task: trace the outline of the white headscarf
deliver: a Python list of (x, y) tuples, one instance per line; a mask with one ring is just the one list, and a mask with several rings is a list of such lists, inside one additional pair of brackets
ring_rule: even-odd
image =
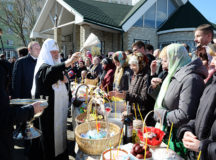
[[(51, 39), (46, 39), (48, 40), (45, 40), (42, 46), (42, 48), (38, 57), (35, 69), (34, 71), (33, 84), (32, 88), (31, 93), (33, 97), (35, 96), (36, 86), (35, 77), (38, 71), (42, 64), (45, 64), (43, 63), (53, 66), (55, 63), (50, 52), (50, 51), (54, 51), (55, 50), (59, 51), (59, 49), (58, 45), (55, 40)], [(60, 56), (58, 59), (58, 63), (62, 62), (60, 60)]]
[(139, 64), (138, 59), (138, 57), (134, 55), (129, 58), (129, 62), (130, 66), (132, 64), (137, 64), (138, 65)]

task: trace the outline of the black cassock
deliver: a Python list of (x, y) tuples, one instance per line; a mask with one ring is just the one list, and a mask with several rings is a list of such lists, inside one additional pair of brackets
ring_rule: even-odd
[[(36, 75), (36, 91), (35, 95), (38, 99), (41, 95), (49, 97), (48, 102), (48, 107), (44, 111), (44, 112), (40, 118), (41, 120), (41, 127), (43, 134), (42, 140), (43, 144), (45, 158), (46, 160), (61, 159), (68, 159), (66, 148), (66, 124), (68, 104), (68, 95), (67, 90), (63, 90), (63, 95), (57, 91), (62, 87), (66, 89), (66, 85), (60, 82), (64, 77), (63, 72), (66, 68), (65, 67), (65, 63), (61, 63), (53, 66), (46, 64), (42, 64), (38, 71)], [(65, 102), (61, 102), (63, 98)], [(59, 103), (61, 103), (59, 107)]]

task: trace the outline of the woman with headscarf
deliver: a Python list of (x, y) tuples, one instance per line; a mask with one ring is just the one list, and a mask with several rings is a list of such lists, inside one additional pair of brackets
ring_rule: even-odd
[[(168, 74), (163, 82), (158, 96), (154, 108), (155, 113), (154, 116), (155, 119), (158, 123), (162, 118), (162, 123), (164, 127), (164, 131), (168, 133), (170, 128), (173, 122), (173, 128), (172, 137), (170, 141), (170, 148), (174, 150), (182, 156), (185, 157), (185, 150), (182, 143), (177, 139), (176, 134), (177, 128), (186, 123), (190, 120), (195, 118), (197, 109), (199, 104), (199, 100), (203, 92), (205, 85), (204, 80), (207, 76), (207, 69), (202, 64), (202, 62), (199, 58), (191, 62), (191, 58), (190, 58), (186, 49), (183, 45), (179, 44), (172, 44), (167, 46), (167, 50)], [(167, 142), (166, 136), (164, 141)]]
[(111, 91), (112, 91), (113, 87), (114, 76), (115, 70), (115, 66), (112, 61), (112, 60), (108, 58), (105, 58), (102, 60), (102, 64), (103, 72), (101, 76), (100, 82), (101, 82), (100, 88), (101, 88), (106, 91), (106, 90)]
[(99, 78), (99, 76), (100, 76), (102, 72), (102, 68), (100, 63), (100, 59), (98, 57), (94, 57), (93, 60), (93, 62), (91, 66), (90, 67), (88, 75), (87, 73), (87, 78), (92, 79)]
[[(154, 102), (154, 100), (147, 94), (147, 90), (149, 86), (150, 85), (149, 80), (150, 77), (148, 72), (147, 57), (142, 54), (143, 53), (137, 52), (132, 56), (131, 56), (129, 61), (130, 67), (133, 72), (133, 74), (132, 79), (130, 84), (129, 89), (127, 92), (123, 92), (123, 93), (117, 91), (111, 92), (110, 91), (110, 96), (114, 96), (122, 98), (129, 102), (131, 106), (132, 105), (135, 104), (136, 112), (137, 113), (139, 113), (138, 107), (140, 107), (140, 112), (141, 110), (142, 117), (145, 117), (148, 112), (152, 110), (153, 110)], [(151, 126), (155, 124), (153, 119), (152, 117), (147, 119), (146, 123)], [(137, 114), (138, 119), (142, 120), (141, 119), (141, 115), (139, 114)], [(132, 112), (134, 115), (134, 109), (132, 106)]]
[(125, 53), (121, 51), (118, 51), (114, 53), (113, 57), (113, 61), (116, 67), (116, 70), (114, 76), (113, 90), (120, 91), (127, 91), (129, 89), (130, 79), (132, 75), (132, 71), (129, 67), (127, 61), (127, 57)]
[[(188, 150), (187, 159), (194, 160), (196, 160), (198, 156), (200, 151), (201, 151), (201, 155), (200, 159), (203, 160), (214, 160), (216, 156), (216, 76), (215, 69), (210, 78), (211, 79), (206, 86), (204, 91), (200, 100), (199, 106), (196, 114), (196, 118), (190, 121), (185, 125), (179, 128), (178, 132), (178, 136), (180, 140), (182, 140), (184, 145)], [(214, 44), (215, 51), (213, 53), (213, 58), (211, 62), (212, 67), (216, 68), (216, 44)]]
[(66, 68), (68, 67), (78, 59), (78, 53), (73, 54), (73, 56), (69, 59), (64, 62), (60, 63), (59, 49), (58, 44), (52, 39), (47, 39), (43, 44), (40, 54), (38, 58), (34, 73), (34, 78), (32, 90), (32, 95), (38, 98), (41, 96), (46, 97), (44, 96), (49, 96), (48, 102), (48, 106), (44, 113), (41, 117), (41, 127), (43, 135), (43, 153), (46, 160), (62, 159), (64, 160), (68, 159), (66, 147), (66, 130), (67, 118), (68, 104), (69, 100), (68, 98), (68, 94), (65, 83), (67, 82), (66, 77), (63, 73)]

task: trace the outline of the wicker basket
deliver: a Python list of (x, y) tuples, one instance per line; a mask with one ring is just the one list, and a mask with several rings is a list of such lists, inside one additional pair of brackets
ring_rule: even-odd
[(83, 113), (79, 114), (75, 119), (76, 123), (76, 125), (79, 125), (85, 122), (84, 119), (86, 119), (87, 115), (87, 113)]
[[(154, 110), (153, 110), (149, 112), (145, 117), (143, 124), (142, 133), (144, 129), (145, 131), (145, 128), (148, 129), (149, 127), (147, 127), (146, 127), (146, 123), (145, 123), (148, 116), (152, 113), (154, 113)], [(152, 148), (158, 148), (162, 142), (162, 139), (158, 145), (151, 145), (147, 143), (148, 146)], [(157, 113), (160, 119), (160, 124), (162, 127), (162, 120), (160, 116), (157, 112), (156, 113), (155, 111), (156, 115)], [(145, 146), (146, 142), (145, 141), (141, 141), (141, 144), (142, 142)], [(151, 128), (156, 128), (154, 129), (161, 130), (159, 129), (154, 127), (150, 127)], [(163, 140), (163, 138), (165, 134), (165, 133), (161, 135), (163, 135), (162, 138)], [(147, 129), (146, 131), (147, 133)]]
[(88, 85), (91, 84), (89, 85), (97, 86), (98, 82), (98, 78), (92, 79), (90, 79), (86, 78), (84, 83)]
[[(76, 125), (79, 125), (85, 122), (87, 117), (87, 113), (83, 113), (79, 114), (75, 119), (76, 123)], [(97, 120), (103, 121), (102, 120), (104, 120), (104, 117), (102, 115), (102, 119), (101, 118)], [(96, 120), (92, 120), (90, 121), (94, 121)], [(99, 117), (98, 116), (98, 118), (99, 118)]]
[[(86, 122), (76, 127), (75, 131), (76, 141), (80, 149), (85, 153), (91, 155), (101, 155), (102, 152), (109, 147), (109, 143), (110, 145), (115, 147), (118, 145), (120, 138), (120, 127), (112, 123), (109, 123), (109, 131), (115, 133), (114, 136), (108, 138), (104, 138), (95, 140), (91, 139), (83, 138), (80, 136), (82, 133), (87, 133), (88, 129), (89, 131), (88, 124), (91, 126), (91, 129), (96, 129), (95, 121), (92, 121), (92, 122)], [(97, 122), (101, 124), (101, 128), (106, 128), (106, 122), (100, 121)]]

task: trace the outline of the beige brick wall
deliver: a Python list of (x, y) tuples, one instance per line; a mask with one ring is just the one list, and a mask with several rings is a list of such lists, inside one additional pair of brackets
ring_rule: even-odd
[(124, 50), (131, 49), (132, 44), (134, 43), (134, 39), (136, 39), (149, 40), (151, 45), (153, 45), (155, 49), (158, 48), (158, 38), (156, 33), (156, 29), (150, 28), (133, 27), (131, 28), (130, 28), (128, 32), (124, 34)]
[(82, 47), (86, 39), (87, 39), (91, 32), (91, 29), (89, 25), (83, 24), (85, 25), (81, 25), (80, 28), (80, 47)]
[(120, 33), (107, 32), (105, 31), (95, 29), (88, 25), (83, 25), (81, 26), (80, 27), (80, 46), (82, 47), (85, 41), (89, 35), (90, 33), (94, 33), (99, 39), (100, 41), (104, 42), (104, 46), (103, 44), (104, 50), (103, 48), (104, 53), (108, 53), (108, 52), (121, 50), (121, 37)]

